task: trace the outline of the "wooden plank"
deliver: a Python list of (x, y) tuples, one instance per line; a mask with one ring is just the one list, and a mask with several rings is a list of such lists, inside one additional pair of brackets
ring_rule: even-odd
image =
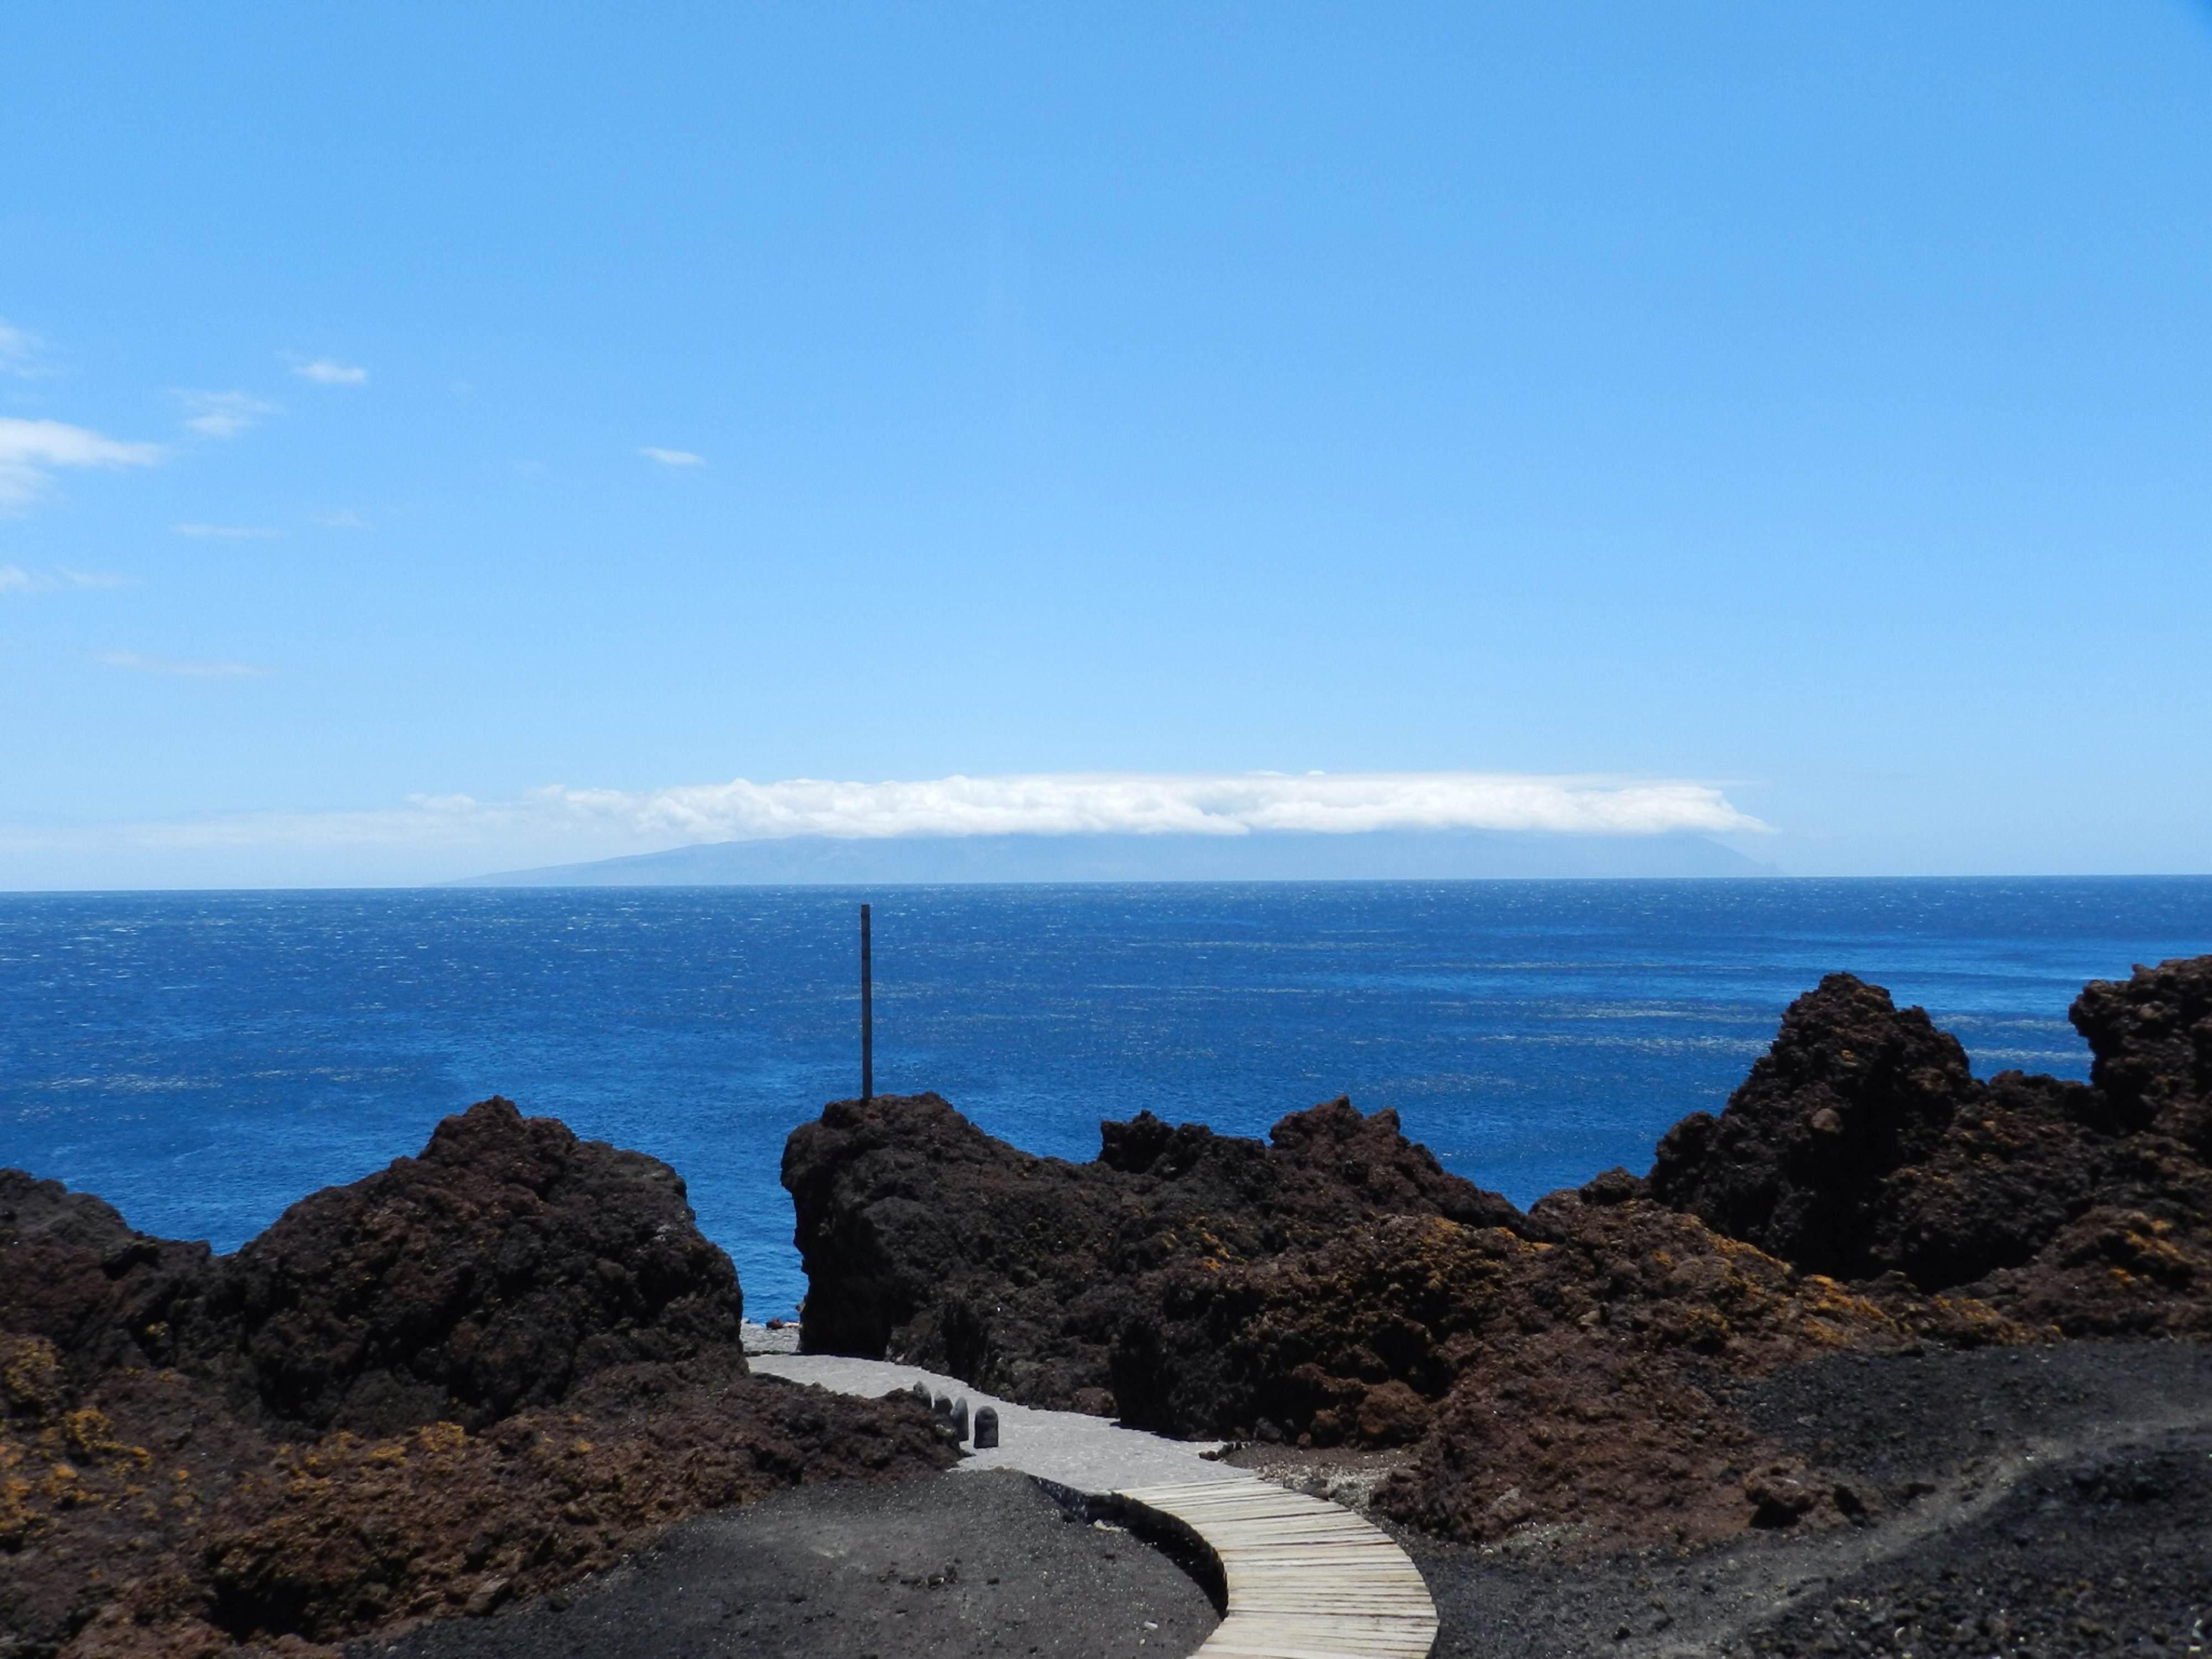
[(1432, 1632), (1383, 1639), (1322, 1629), (1304, 1628), (1283, 1622), (1257, 1630), (1232, 1620), (1223, 1624), (1200, 1649), (1201, 1653), (1260, 1647), (1269, 1650), (1291, 1646), (1328, 1653), (1425, 1655), (1432, 1643)]
[(1435, 1634), (1432, 1618), (1409, 1611), (1395, 1618), (1363, 1613), (1347, 1607), (1322, 1610), (1309, 1610), (1278, 1607), (1232, 1609), (1231, 1616), (1241, 1620), (1261, 1620), (1290, 1624), (1317, 1631), (1325, 1627), (1321, 1621), (1334, 1620), (1357, 1621), (1342, 1626), (1347, 1630), (1359, 1629), (1395, 1641), (1417, 1634), (1425, 1641)]
[[(1312, 1638), (1287, 1635), (1226, 1639), (1218, 1632), (1196, 1650), (1195, 1659), (1345, 1659), (1346, 1654), (1359, 1652), (1331, 1645), (1316, 1645)], [(1379, 1659), (1427, 1659), (1432, 1641), (1408, 1644), (1383, 1651)]]
[(1206, 1531), (1210, 1538), (1219, 1537), (1224, 1547), (1252, 1550), (1279, 1548), (1395, 1549), (1384, 1534), (1319, 1527), (1304, 1528), (1285, 1523), (1258, 1525), (1200, 1521), (1189, 1523)]
[(1341, 1659), (1347, 1655), (1383, 1655), (1385, 1659), (1425, 1659), (1433, 1643), (1433, 1633), (1381, 1647), (1370, 1648), (1348, 1645), (1324, 1633), (1284, 1628), (1245, 1632), (1225, 1620), (1196, 1652), (1211, 1659), (1226, 1659), (1226, 1656), (1258, 1656), (1261, 1659)]
[(1290, 1650), (1330, 1656), (1347, 1654), (1397, 1656), (1410, 1656), (1410, 1659), (1424, 1659), (1432, 1644), (1432, 1634), (1383, 1644), (1357, 1644), (1331, 1632), (1297, 1630), (1287, 1626), (1265, 1631), (1247, 1632), (1224, 1624), (1197, 1650), (1202, 1654), (1259, 1652), (1278, 1656)]
[(1232, 1641), (1301, 1641), (1304, 1646), (1347, 1646), (1359, 1651), (1365, 1648), (1405, 1648), (1407, 1643), (1426, 1647), (1433, 1632), (1410, 1627), (1382, 1632), (1369, 1626), (1349, 1626), (1328, 1620), (1284, 1620), (1280, 1616), (1255, 1620), (1254, 1617), (1236, 1617), (1222, 1621), (1215, 1635), (1228, 1635)]

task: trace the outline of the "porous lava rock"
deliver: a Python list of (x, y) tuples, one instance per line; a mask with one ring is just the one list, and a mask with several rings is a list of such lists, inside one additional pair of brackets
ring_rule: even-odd
[(1111, 1405), (1127, 1422), (1169, 1433), (1409, 1451), (1376, 1501), (1413, 1525), (1480, 1543), (1538, 1526), (1597, 1544), (1676, 1542), (1849, 1518), (1862, 1498), (1735, 1419), (1716, 1386), (1838, 1351), (1878, 1353), (2109, 1335), (2212, 1334), (2212, 1176), (2203, 1154), (2212, 1045), (2212, 957), (2089, 986), (2073, 1011), (2094, 1059), (2090, 1085), (2011, 1073), (1976, 1079), (1957, 1041), (1878, 987), (1835, 974), (1790, 1006), (1773, 1044), (1718, 1116), (1697, 1113), (1668, 1132), (1648, 1177), (1614, 1169), (1522, 1213), (1443, 1174), (1386, 1113), (1363, 1119), (1340, 1101), (1284, 1119), (1266, 1146), (1151, 1118), (1103, 1125), (1100, 1158), (1085, 1166), (1029, 1157), (985, 1135), (934, 1096), (837, 1104), (791, 1137), (784, 1162), (811, 1282), (805, 1329), (810, 1347), (915, 1358), (1036, 1403)]
[(1709, 1400), (1702, 1376), (1755, 1372), (1840, 1348), (1897, 1349), (1923, 1340), (2021, 1340), (2028, 1334), (1978, 1304), (1855, 1293), (1647, 1199), (1637, 1177), (1613, 1170), (1526, 1213), (1442, 1174), (1386, 1113), (1364, 1118), (1340, 1101), (1287, 1117), (1265, 1146), (1145, 1117), (1103, 1126), (1101, 1158), (1085, 1166), (1029, 1157), (988, 1137), (934, 1096), (838, 1103), (790, 1138), (785, 1164), (810, 1276), (805, 1340), (930, 1364), (1034, 1403), (1110, 1406), (1126, 1423), (1170, 1434), (1374, 1449), (1411, 1448), (1411, 1458), (1377, 1500), (1398, 1516), (1449, 1535), (1486, 1540), (1528, 1525), (1575, 1524), (1594, 1540), (1687, 1540), (1741, 1530), (1798, 1489), (1814, 1494), (1790, 1519), (1838, 1512), (1817, 1480)]
[(1414, 1454), (1376, 1494), (1386, 1513), (1443, 1536), (1492, 1543), (1528, 1526), (1571, 1528), (1586, 1548), (1614, 1543), (1687, 1545), (1764, 1527), (1845, 1516), (1854, 1500), (1737, 1419), (1713, 1391), (1716, 1380), (1761, 1375), (1838, 1352), (1902, 1352), (1932, 1339), (1961, 1346), (2021, 1343), (2034, 1333), (1977, 1302), (1846, 1283), (1808, 1273), (1684, 1215), (1598, 1184), (1547, 1196), (1531, 1212), (1555, 1242), (1533, 1250), (1501, 1279)]
[(2094, 1052), (2091, 1084), (2107, 1106), (2115, 1127), (2146, 1131), (2181, 1142), (2200, 1157), (2212, 1156), (2212, 956), (2169, 960), (2154, 968), (2137, 967), (2126, 981), (2091, 981), (2073, 1005), (2069, 1016)]
[(915, 1402), (854, 1401), (749, 1374), (738, 1340), (739, 1289), (728, 1260), (697, 1232), (679, 1178), (658, 1161), (588, 1141), (495, 1098), (441, 1123), (424, 1151), (361, 1182), (311, 1194), (232, 1257), (136, 1233), (104, 1202), (14, 1170), (0, 1171), (0, 1652), (15, 1659), (219, 1654), (340, 1640), (427, 1614), (479, 1613), (605, 1567), (676, 1521), (804, 1480), (893, 1478), (950, 1465), (957, 1451)]
[(1867, 1292), (1812, 1274), (1648, 1200), (1622, 1194), (1620, 1180), (1601, 1177), (1581, 1191), (1552, 1194), (1532, 1210), (1527, 1236), (1429, 1218), (1385, 1217), (1265, 1261), (1216, 1269), (1182, 1264), (1157, 1277), (1153, 1310), (1129, 1322), (1114, 1353), (1115, 1390), (1127, 1419), (1161, 1431), (1309, 1445), (1413, 1449), (1376, 1498), (1388, 1514), (1442, 1535), (1487, 1543), (1528, 1527), (1572, 1528), (1586, 1545), (1698, 1541), (1776, 1522), (1779, 1492), (1813, 1494), (1788, 1520), (1839, 1513), (1826, 1486), (1712, 1400), (1711, 1377), (1753, 1375), (1839, 1350), (1894, 1352), (1926, 1340), (2019, 1342), (2031, 1333), (1976, 1302)]
[(556, 1119), (524, 1117), (511, 1102), (494, 1097), (439, 1123), (422, 1152), (351, 1184), (324, 1189), (293, 1205), (264, 1232), (215, 1265), (177, 1317), (179, 1359), (187, 1369), (234, 1384), (278, 1424), (376, 1433), (439, 1419), (476, 1427), (528, 1407), (560, 1401), (577, 1382), (614, 1365), (681, 1360), (717, 1350), (741, 1373), (741, 1292), (730, 1260), (696, 1231), (682, 1178), (657, 1158), (579, 1139)]
[(233, 1255), (216, 1259), (205, 1246), (137, 1234), (104, 1201), (13, 1170), (0, 1171), (0, 1240), (11, 1269), (0, 1281), (0, 1328), (48, 1337), (72, 1370), (88, 1375), (127, 1362), (174, 1366), (225, 1388), (235, 1404), (283, 1433), (343, 1428), (374, 1433), (441, 1419), (474, 1427), (526, 1407), (559, 1401), (576, 1382), (609, 1366), (720, 1352), (741, 1373), (741, 1293), (729, 1259), (696, 1231), (681, 1177), (659, 1159), (579, 1139), (555, 1118), (528, 1118), (496, 1097), (441, 1121), (422, 1152), (356, 1182), (308, 1195)]
[(1702, 1112), (1683, 1119), (1662, 1139), (1649, 1181), (1651, 1195), (1671, 1207), (1694, 1212), (1710, 1226), (1815, 1272), (1857, 1276), (1874, 1265), (1872, 1244), (1883, 1179), (1900, 1166), (1924, 1160), (1979, 1092), (1961, 1047), (1917, 1008), (1898, 1011), (1886, 991), (1845, 974), (1831, 974), (1788, 1007), (1776, 1040), (1717, 1119)]
[[(1227, 1268), (1180, 1263), (1154, 1280), (1155, 1305), (1127, 1324), (1114, 1355), (1115, 1386), (1125, 1419), (1164, 1431), (1386, 1445), (1418, 1440), (1444, 1395), (1540, 1339), (1667, 1352), (1753, 1371), (1841, 1347), (1901, 1346), (1919, 1339), (1901, 1313), (1644, 1200), (1593, 1200), (1571, 1191), (1541, 1200), (1531, 1217), (1533, 1237), (1431, 1218), (1394, 1216), (1361, 1224), (1318, 1244)], [(1984, 1318), (1982, 1340), (2020, 1334), (1999, 1320)], [(1921, 1308), (1922, 1328), (1931, 1328), (1936, 1310)]]
[(1654, 1199), (1810, 1271), (1864, 1280), (1894, 1273), (1923, 1291), (1966, 1290), (2013, 1317), (2070, 1335), (2212, 1332), (2212, 956), (2139, 968), (2124, 981), (2092, 981), (2069, 1011), (2094, 1055), (2089, 1085), (2008, 1072), (1982, 1082), (1967, 1072), (1962, 1048), (1917, 1008), (1897, 1010), (1883, 989), (1836, 974), (1790, 1006), (1775, 1043), (1717, 1117), (1695, 1113), (1667, 1132), (1644, 1188)]
[(65, 1367), (82, 1380), (112, 1366), (168, 1355), (169, 1317), (180, 1296), (203, 1281), (212, 1255), (206, 1243), (162, 1239), (136, 1231), (106, 1201), (15, 1169), (0, 1169), (0, 1330), (46, 1338)]
[(781, 1165), (809, 1287), (800, 1331), (805, 1351), (896, 1358), (932, 1366), (1024, 1403), (1111, 1411), (1111, 1352), (1125, 1326), (1158, 1300), (1152, 1277), (1170, 1266), (1211, 1272), (1310, 1245), (1385, 1215), (1433, 1216), (1464, 1225), (1524, 1230), (1528, 1220), (1505, 1200), (1443, 1170), (1427, 1149), (1406, 1140), (1392, 1111), (1363, 1115), (1341, 1097), (1283, 1118), (1265, 1143), (1192, 1125), (1170, 1126), (1149, 1113), (1103, 1126), (1100, 1157), (1084, 1164), (1029, 1155), (983, 1133), (937, 1095), (836, 1102), (788, 1137)]

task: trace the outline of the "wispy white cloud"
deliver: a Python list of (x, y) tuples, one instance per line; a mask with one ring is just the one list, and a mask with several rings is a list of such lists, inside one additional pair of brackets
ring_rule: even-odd
[(40, 373), (38, 366), (41, 343), (32, 334), (0, 319), (0, 373), (24, 379), (33, 378)]
[(180, 659), (148, 656), (128, 651), (107, 651), (97, 654), (94, 660), (102, 665), (120, 670), (181, 678), (222, 679), (263, 678), (269, 670), (234, 661)]
[(310, 515), (310, 521), (320, 528), (341, 530), (367, 530), (374, 527), (363, 516), (350, 508), (315, 513)]
[(56, 421), (0, 417), (0, 509), (21, 506), (38, 495), (53, 469), (152, 465), (164, 458), (165, 451), (158, 444), (118, 441), (88, 428)]
[(47, 572), (31, 572), (13, 565), (0, 566), (0, 593), (35, 593), (66, 589), (113, 589), (132, 585), (131, 579), (116, 574), (60, 568)]
[(367, 383), (369, 376), (366, 368), (344, 364), (326, 357), (294, 362), (292, 371), (295, 375), (318, 384), (328, 386), (360, 386)]
[(277, 404), (240, 392), (181, 391), (175, 394), (186, 410), (183, 423), (186, 429), (204, 437), (222, 440), (237, 436), (269, 416), (281, 412)]
[(173, 534), (199, 539), (252, 540), (280, 538), (286, 533), (283, 529), (272, 526), (244, 525), (226, 525), (200, 522), (183, 522), (171, 525), (170, 529)]
[(691, 467), (707, 465), (703, 457), (688, 451), (641, 446), (638, 453), (663, 465), (673, 467)]

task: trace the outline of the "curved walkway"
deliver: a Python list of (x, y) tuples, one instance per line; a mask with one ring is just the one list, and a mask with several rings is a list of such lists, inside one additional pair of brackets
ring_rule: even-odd
[(1386, 1534), (1342, 1506), (1284, 1489), (1201, 1457), (1221, 1443), (1172, 1441), (1078, 1413), (1031, 1409), (980, 1394), (957, 1380), (908, 1365), (833, 1356), (750, 1355), (753, 1369), (844, 1393), (878, 1396), (921, 1382), (935, 1395), (965, 1396), (972, 1408), (989, 1405), (1000, 1416), (1000, 1444), (964, 1458), (961, 1468), (1012, 1468), (1087, 1496), (1134, 1508), (1194, 1534), (1219, 1564), (1226, 1592), (1226, 1616), (1197, 1652), (1201, 1659), (1424, 1659), (1434, 1644), (1438, 1620), (1418, 1570)]

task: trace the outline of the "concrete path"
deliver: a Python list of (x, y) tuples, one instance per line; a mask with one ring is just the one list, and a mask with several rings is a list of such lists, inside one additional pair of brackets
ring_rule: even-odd
[(1222, 1569), (1228, 1603), (1224, 1620), (1198, 1650), (1200, 1659), (1426, 1659), (1438, 1629), (1433, 1604), (1415, 1566), (1388, 1535), (1341, 1505), (1285, 1490), (1200, 1456), (1222, 1443), (1174, 1441), (1078, 1413), (1028, 1408), (982, 1394), (952, 1378), (900, 1364), (839, 1357), (762, 1353), (748, 1356), (754, 1370), (843, 1393), (878, 1397), (921, 1382), (932, 1392), (997, 1410), (1001, 1443), (963, 1459), (962, 1469), (1012, 1468), (1084, 1494), (1148, 1512), (1190, 1533), (1212, 1553)]
[(920, 1382), (935, 1395), (967, 1399), (971, 1412), (988, 1405), (999, 1413), (1000, 1443), (997, 1449), (974, 1451), (957, 1466), (963, 1469), (1012, 1468), (1086, 1494), (1103, 1494), (1127, 1486), (1231, 1478), (1255, 1482), (1256, 1477), (1206, 1461), (1199, 1454), (1220, 1448), (1220, 1442), (1182, 1442), (1117, 1426), (1106, 1419), (1073, 1413), (1034, 1409), (981, 1393), (957, 1379), (897, 1363), (822, 1355), (750, 1354), (747, 1364), (756, 1371), (818, 1385), (831, 1391), (878, 1398)]

